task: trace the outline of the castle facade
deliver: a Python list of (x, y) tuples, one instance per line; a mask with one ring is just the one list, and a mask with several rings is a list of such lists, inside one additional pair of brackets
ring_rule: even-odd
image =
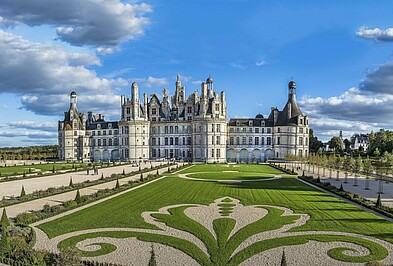
[(177, 75), (174, 95), (170, 97), (166, 89), (162, 90), (162, 97), (152, 93), (149, 98), (143, 93), (143, 102), (139, 101), (139, 86), (134, 82), (131, 87), (131, 98), (121, 95), (121, 119), (117, 121), (105, 121), (104, 115), (88, 113), (87, 117), (77, 110), (77, 96), (75, 92), (70, 93), (70, 108), (64, 115), (64, 120), (58, 122), (59, 159), (70, 161), (80, 160), (87, 161), (128, 161), (155, 160), (164, 158), (200, 162), (214, 163), (235, 162), (259, 162), (274, 158), (283, 158), (287, 155), (307, 156), (309, 150), (308, 145), (309, 122), (308, 116), (303, 115), (296, 101), (296, 84), (292, 80), (288, 85), (288, 100), (282, 111), (272, 107), (269, 117), (259, 114), (254, 118), (233, 118), (228, 121), (225, 92), (218, 93), (214, 89), (214, 83), (211, 77), (201, 84), (201, 94), (196, 90), (186, 98), (185, 89)]

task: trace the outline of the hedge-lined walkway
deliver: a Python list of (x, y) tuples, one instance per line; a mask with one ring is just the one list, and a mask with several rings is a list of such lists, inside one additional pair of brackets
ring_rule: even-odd
[[(33, 210), (37, 211), (43, 209), (44, 205), (49, 204), (48, 206), (59, 205), (67, 201), (75, 199), (76, 191), (71, 191), (63, 193), (43, 198), (22, 203), (13, 205), (6, 207), (6, 210), (8, 217), (14, 217), (19, 214)], [(115, 188), (117, 180), (113, 180), (108, 182), (84, 188), (79, 189), (81, 196), (86, 195), (90, 195), (96, 193), (98, 190), (102, 190), (108, 188), (110, 189)], [(132, 176), (119, 179), (119, 184), (121, 185), (126, 183), (129, 181), (135, 181), (140, 179), (140, 174), (138, 173)], [(107, 175), (104, 173), (105, 176), (109, 175), (113, 173), (121, 173), (123, 169), (123, 165), (122, 167), (116, 169), (118, 171), (109, 172)], [(145, 173), (142, 175), (146, 176), (149, 174), (156, 174), (157, 170), (155, 169)], [(159, 174), (167, 172), (168, 168), (164, 167), (158, 170)], [(126, 172), (136, 171), (140, 168), (136, 167), (131, 168), (127, 168)], [(145, 164), (145, 168), (150, 168), (150, 163)], [(176, 168), (176, 164), (170, 167), (172, 169)], [(153, 165), (160, 165), (159, 161), (158, 163), (153, 163)], [(68, 185), (70, 177), (68, 175), (67, 184)], [(73, 182), (76, 183), (77, 182), (73, 176)], [(116, 170), (109, 167), (108, 170)], [(99, 179), (101, 177), (101, 173), (98, 176)], [(0, 215), (2, 214), (2, 210), (0, 210)], [(144, 165), (142, 162), (142, 170)], [(35, 181), (38, 179), (31, 179)]]

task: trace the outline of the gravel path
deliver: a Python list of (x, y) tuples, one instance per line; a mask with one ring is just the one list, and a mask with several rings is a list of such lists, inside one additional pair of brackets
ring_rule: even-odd
[[(162, 213), (169, 214), (168, 209), (180, 206), (191, 206), (185, 210), (185, 214), (203, 225), (215, 236), (212, 224), (214, 219), (222, 217), (219, 213), (220, 204), (229, 202), (223, 201), (229, 197), (225, 197), (216, 200), (209, 205), (182, 204), (164, 207), (157, 212), (146, 212), (141, 215), (147, 223), (156, 225), (162, 230), (156, 230), (132, 228), (104, 228), (85, 230), (66, 234), (50, 239), (40, 229), (33, 227), (37, 234), (36, 249), (45, 249), (56, 252), (58, 243), (73, 236), (94, 232), (113, 231), (123, 231), (144, 232), (174, 236), (192, 242), (202, 249), (207, 255), (207, 250), (199, 239), (189, 233), (169, 227), (151, 217), (153, 213)], [(389, 254), (393, 254), (393, 245), (385, 241), (371, 237), (352, 233), (321, 231), (287, 232), (291, 229), (305, 224), (311, 218), (306, 214), (294, 214), (292, 210), (283, 207), (264, 205), (243, 206), (237, 199), (230, 198), (235, 206), (228, 217), (236, 220), (237, 224), (231, 233), (232, 235), (245, 226), (267, 215), (266, 207), (276, 208), (284, 211), (283, 216), (296, 215), (300, 217), (293, 223), (285, 225), (278, 229), (256, 234), (250, 237), (238, 246), (234, 254), (258, 241), (280, 237), (320, 234), (352, 236), (370, 240), (378, 243), (387, 248)], [(354, 263), (343, 263), (330, 258), (327, 254), (328, 250), (335, 247), (352, 248), (356, 251), (345, 251), (348, 256), (363, 256), (370, 253), (367, 249), (355, 244), (343, 242), (320, 243), (320, 242), (311, 241), (303, 245), (281, 247), (263, 252), (251, 257), (240, 265), (276, 265), (281, 258), (282, 250), (285, 249), (289, 265), (363, 265)], [(115, 262), (127, 265), (146, 265), (150, 257), (151, 243), (140, 241), (133, 237), (121, 239), (106, 237), (99, 237), (81, 241), (76, 246), (82, 250), (90, 251), (101, 249), (96, 243), (104, 242), (115, 245), (117, 250), (109, 254), (93, 258), (100, 262)], [(154, 244), (157, 257), (158, 265), (198, 265), (193, 259), (180, 251), (158, 244)], [(393, 256), (389, 256), (382, 263), (393, 263)], [(47, 221), (47, 220), (35, 224), (34, 226)]]
[[(76, 190), (67, 192), (51, 196), (13, 205), (6, 207), (7, 215), (10, 217), (15, 217), (17, 214), (34, 210), (41, 210), (45, 204), (49, 204), (51, 206), (55, 205), (59, 205), (69, 200), (73, 200), (76, 195)], [(95, 193), (99, 190), (107, 188), (114, 188), (116, 184), (116, 179), (108, 182), (84, 188), (79, 190), (81, 195), (90, 195)], [(140, 173), (132, 176), (120, 179), (119, 180), (120, 185), (124, 184), (131, 180), (135, 181), (140, 179)], [(160, 174), (167, 172), (168, 167), (165, 167), (158, 170)], [(150, 173), (152, 174), (156, 174), (157, 170), (153, 170), (143, 174), (146, 176)], [(171, 169), (175, 169), (176, 166), (171, 166)], [(0, 209), (0, 216), (2, 213), (2, 209)], [(150, 168), (150, 163), (146, 165)]]
[[(369, 179), (369, 190), (365, 189), (366, 178), (362, 176), (357, 177), (358, 185), (354, 186), (355, 182), (355, 178), (353, 174), (348, 174), (347, 181), (349, 183), (345, 183), (345, 172), (340, 170), (339, 175), (339, 179), (337, 182), (337, 171), (332, 169), (332, 178), (329, 178), (330, 174), (329, 168), (325, 170), (325, 176), (322, 168), (320, 168), (319, 174), (321, 181), (325, 182), (329, 182), (333, 185), (339, 188), (342, 182), (344, 190), (356, 194), (358, 194), (367, 199), (374, 201), (378, 200), (377, 199), (379, 188), (379, 181), (375, 180), (375, 178)], [(381, 196), (382, 204), (386, 206), (393, 207), (393, 183), (389, 182), (382, 181), (382, 185), (383, 193)], [(304, 170), (306, 176), (311, 176), (317, 179), (318, 173), (318, 167), (315, 168), (313, 173), (311, 166), (309, 172), (307, 166), (305, 167), (300, 167), (300, 169), (294, 169), (301, 176)], [(282, 168), (285, 165), (281, 163)]]
[[(28, 178), (19, 180), (0, 182), (0, 199), (6, 196), (20, 196), (22, 186), (24, 186), (26, 194), (30, 194), (35, 191), (40, 190), (45, 190), (51, 187), (57, 188), (63, 186), (68, 186), (71, 178), (72, 178), (74, 184), (86, 181), (87, 180), (96, 180), (101, 178), (102, 172), (106, 178), (107, 177), (114, 173), (121, 174), (124, 168), (126, 173), (139, 170), (139, 166), (133, 166), (130, 164), (126, 164), (128, 165), (114, 166), (115, 167), (101, 168), (99, 170), (99, 174), (97, 175), (89, 174), (88, 176), (86, 171), (82, 171), (39, 177)], [(151, 167), (151, 163), (141, 163), (141, 167), (142, 169)], [(156, 166), (162, 164), (161, 162), (152, 162), (153, 166)], [(94, 172), (91, 169), (90, 173)]]

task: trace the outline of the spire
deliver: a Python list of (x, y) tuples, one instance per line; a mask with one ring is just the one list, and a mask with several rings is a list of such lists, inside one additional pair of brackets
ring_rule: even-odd
[(296, 84), (292, 79), (288, 84), (288, 101), (296, 101)]

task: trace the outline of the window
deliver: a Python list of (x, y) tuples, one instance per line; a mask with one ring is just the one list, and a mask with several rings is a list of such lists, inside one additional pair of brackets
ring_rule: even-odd
[(175, 126), (175, 134), (176, 134), (180, 133), (178, 131), (178, 126)]
[(170, 126), (170, 134), (173, 134), (173, 126)]
[(168, 143), (168, 137), (165, 137), (165, 145), (168, 145), (169, 141)]
[(107, 140), (105, 139), (103, 139), (103, 146), (106, 146), (107, 144)]
[(173, 145), (174, 144), (173, 139), (173, 137), (171, 137), (170, 140), (170, 145)]
[(214, 149), (211, 149), (211, 157), (214, 157)]
[(190, 117), (189, 115), (187, 118), (188, 121), (191, 121), (192, 119), (191, 115)]
[(186, 145), (186, 140), (184, 136), (183, 139), (183, 145)]
[(299, 128), (299, 133), (303, 133), (303, 128)]
[(299, 137), (299, 145), (303, 145), (303, 137)]
[(127, 107), (126, 109), (126, 113), (129, 114), (130, 114), (130, 107)]
[(230, 137), (230, 145), (234, 145), (234, 137)]
[(240, 128), (236, 128), (236, 132), (240, 132)]
[(152, 144), (153, 146), (156, 145), (156, 138), (152, 138)]
[(101, 139), (98, 139), (98, 146), (101, 146)]
[(190, 114), (192, 113), (192, 108), (193, 107), (189, 106), (187, 108), (187, 113)]
[(98, 131), (98, 136), (101, 136), (101, 131)]
[(212, 136), (212, 145), (214, 145), (214, 136)]
[(156, 115), (157, 113), (157, 109), (156, 108), (152, 108), (152, 115)]
[(216, 149), (216, 157), (218, 158), (222, 157), (220, 155), (220, 149)]
[(214, 132), (215, 126), (216, 125), (212, 124), (212, 132)]
[[(95, 131), (92, 131), (92, 135), (95, 136)], [(61, 138), (61, 135), (60, 136)]]
[(118, 134), (118, 130), (114, 130), (114, 134), (117, 135)]
[(240, 145), (240, 137), (236, 137), (236, 145)]
[(261, 145), (265, 145), (264, 142), (264, 137), (261, 137)]
[(168, 126), (165, 126), (165, 134), (168, 134)]
[(112, 146), (113, 144), (113, 143), (112, 139), (109, 139), (109, 146)]
[(220, 145), (220, 136), (216, 136), (216, 144), (219, 145)]
[(253, 138), (251, 137), (249, 137), (249, 141), (248, 144), (251, 145), (253, 144)]
[(156, 117), (152, 117), (152, 121), (155, 122), (156, 121)]
[(106, 130), (103, 130), (103, 134), (105, 137), (106, 133)]
[(247, 128), (246, 130), (246, 128), (242, 128), (242, 132), (245, 133), (246, 133)]
[(277, 144), (280, 145), (280, 137), (277, 137)]
[(218, 112), (220, 111), (220, 104), (216, 104), (215, 107), (215, 111)]
[(243, 137), (242, 140), (242, 145), (246, 145), (247, 144), (246, 141), (247, 141), (246, 137)]
[(229, 132), (232, 133), (234, 132), (234, 128), (229, 128)]
[(280, 133), (280, 128), (279, 129), (278, 127), (277, 132)]
[(175, 137), (175, 145), (179, 145), (179, 138), (177, 137)]
[(259, 128), (255, 128), (255, 133), (259, 133)]
[(265, 133), (265, 128), (262, 128), (262, 134)]
[(118, 137), (114, 138), (114, 146), (117, 146), (118, 144), (118, 138), (116, 138)]
[(109, 133), (107, 134), (112, 135), (112, 130), (109, 130)]
[(253, 128), (251, 126), (249, 129), (249, 133), (252, 133), (253, 132)]
[(259, 145), (259, 137), (255, 137), (254, 142), (255, 140), (254, 144), (255, 142), (255, 145)]
[(271, 134), (271, 128), (267, 128), (267, 133), (270, 134)]
[(216, 125), (216, 130), (217, 132), (221, 132), (221, 125), (219, 124)]
[(157, 157), (156, 150), (157, 149), (152, 149), (152, 156), (153, 158)]
[(267, 145), (271, 145), (271, 137), (267, 137)]

